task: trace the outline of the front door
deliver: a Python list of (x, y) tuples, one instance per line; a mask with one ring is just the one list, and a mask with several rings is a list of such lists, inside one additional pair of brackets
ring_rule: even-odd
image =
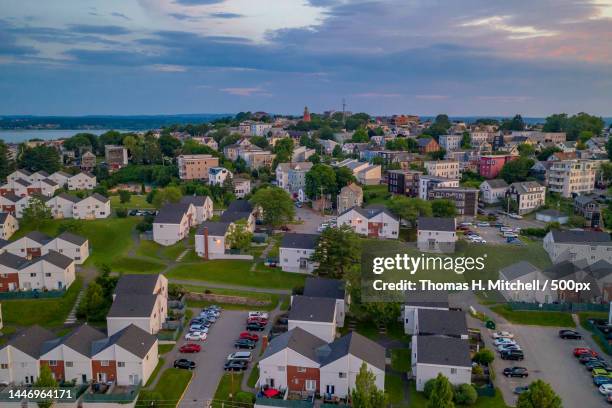
[(82, 383), (87, 383), (87, 376), (86, 374), (82, 374)]
[(308, 265), (308, 259), (306, 258), (300, 258), (299, 263), (299, 268), (302, 269), (307, 269)]
[(139, 376), (135, 374), (133, 375), (129, 375), (129, 383), (132, 385), (137, 385), (139, 381)]
[(107, 381), (107, 377), (106, 373), (100, 372), (99, 372), (97, 376), (97, 381), (101, 383), (106, 383)]
[(274, 388), (275, 384), (274, 378), (268, 378), (266, 382), (267, 384), (270, 388)]
[(327, 385), (326, 388), (326, 393), (330, 395), (334, 395), (335, 393), (335, 385)]

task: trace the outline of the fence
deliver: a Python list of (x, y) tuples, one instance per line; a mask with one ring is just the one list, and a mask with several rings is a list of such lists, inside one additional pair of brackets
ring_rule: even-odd
[(107, 402), (112, 402), (122, 404), (128, 403), (133, 401), (137, 398), (141, 388), (142, 384), (141, 383), (136, 386), (126, 387), (121, 387), (126, 389), (121, 392), (117, 392), (117, 389), (111, 390), (110, 393), (101, 394), (86, 392), (83, 396), (83, 401), (92, 403), (96, 402), (100, 403)]
[(67, 292), (64, 290), (54, 290), (50, 291), (24, 291), (4, 292), (0, 293), (0, 300), (10, 300), (27, 299), (31, 299), (58, 298), (63, 296)]
[(569, 303), (547, 304), (520, 302), (508, 302), (508, 306), (513, 310), (521, 311), (550, 311), (571, 312), (594, 311), (609, 312), (609, 304), (579, 303)]
[(596, 338), (597, 342), (608, 355), (612, 355), (612, 347), (609, 343), (607, 336), (596, 326), (593, 323), (590, 319), (586, 319), (585, 325), (589, 331), (591, 331)]

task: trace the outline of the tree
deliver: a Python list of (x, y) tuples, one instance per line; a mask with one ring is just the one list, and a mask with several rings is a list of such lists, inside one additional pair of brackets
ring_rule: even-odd
[(120, 190), (119, 193), (120, 203), (124, 204), (129, 202), (131, 198), (131, 194), (130, 191), (126, 190)]
[(346, 167), (334, 167), (336, 183), (336, 191), (340, 191), (340, 189), (351, 183), (356, 181), (355, 177), (350, 169)]
[(502, 178), (509, 184), (516, 182), (525, 181), (529, 174), (530, 169), (535, 164), (534, 160), (524, 157), (519, 157), (518, 159), (512, 160), (506, 163), (502, 168), (500, 172), (500, 177)]
[(476, 389), (471, 384), (462, 384), (457, 387), (454, 394), (454, 402), (459, 405), (474, 405), (478, 399), (478, 395)]
[(305, 174), (305, 191), (307, 196), (312, 199), (328, 194), (335, 195), (337, 191), (336, 173), (332, 167), (324, 164), (316, 164)]
[(156, 206), (154, 207), (160, 208), (166, 204), (171, 203), (175, 203), (179, 202), (182, 196), (181, 188), (177, 187), (170, 186), (163, 189), (159, 189), (154, 192), (152, 203)]
[(562, 408), (562, 399), (557, 395), (549, 384), (541, 380), (537, 380), (531, 383), (527, 391), (521, 394), (518, 399), (516, 407), (519, 408)]
[(545, 161), (551, 156), (555, 153), (563, 151), (561, 149), (555, 146), (551, 146), (541, 150), (539, 154), (537, 156), (538, 160), (543, 161)]
[(605, 123), (601, 117), (593, 116), (583, 112), (582, 112), (570, 117), (566, 114), (555, 114), (547, 117), (543, 129), (546, 132), (566, 132), (568, 140), (578, 140), (582, 131), (589, 131), (594, 135), (600, 135), (605, 125)]
[(357, 235), (348, 225), (344, 225), (338, 228), (328, 228), (323, 231), (318, 241), (314, 252), (312, 256), (312, 260), (319, 263), (316, 273), (319, 275), (340, 279), (346, 278), (347, 272), (351, 266), (359, 263), (361, 258), (361, 246)]
[(603, 162), (600, 166), (599, 173), (600, 173), (599, 177), (603, 182), (608, 183), (612, 182), (612, 163), (610, 162)]
[(267, 139), (263, 136), (254, 136), (249, 139), (251, 143), (263, 149), (269, 148), (269, 144)]
[[(54, 377), (52, 372), (50, 368), (47, 364), (41, 364), (40, 373), (34, 384), (34, 387), (39, 388), (57, 388), (58, 384)], [(41, 408), (51, 408), (54, 404), (54, 400), (42, 400), (36, 403)]]
[(608, 156), (608, 158), (612, 160), (612, 138), (610, 138), (606, 144), (606, 149)]
[(518, 149), (520, 156), (525, 157), (529, 157), (535, 154), (535, 149), (532, 145), (524, 143), (522, 143), (518, 145)]
[(174, 157), (181, 146), (181, 141), (174, 137), (168, 134), (162, 134), (159, 139), (159, 143), (162, 154), (167, 157)]
[(230, 248), (234, 249), (245, 250), (249, 249), (253, 235), (247, 228), (245, 220), (240, 220), (235, 223), (233, 228), (232, 228), (227, 236), (227, 241)]
[(1, 138), (0, 140), (0, 180), (5, 180), (8, 175), (14, 170), (14, 161), (9, 160), (8, 151), (8, 147)]
[(366, 302), (362, 303), (362, 306), (367, 315), (378, 325), (389, 325), (397, 321), (401, 313), (401, 304), (399, 303), (386, 301), (384, 302)]
[(34, 229), (38, 229), (48, 220), (52, 218), (51, 209), (45, 205), (45, 202), (40, 198), (34, 196), (29, 199), (27, 207), (23, 210), (22, 217), (22, 224), (30, 226), (34, 228)]
[(367, 131), (363, 128), (359, 128), (353, 133), (351, 141), (354, 143), (365, 143), (369, 142), (369, 137)]
[(106, 315), (106, 313), (110, 304), (109, 300), (105, 298), (104, 291), (101, 285), (94, 281), (89, 284), (83, 297), (78, 307), (78, 316), (84, 318), (89, 321), (103, 321)]
[(439, 373), (434, 382), (429, 399), (427, 406), (427, 408), (454, 408), (453, 397), (453, 388), (448, 379), (443, 374)]
[(521, 131), (525, 129), (525, 124), (523, 119), (521, 115), (517, 114), (510, 120), (507, 119), (502, 122), (501, 126), (500, 126), (502, 130), (519, 131)]
[(438, 114), (432, 124), (423, 132), (429, 135), (437, 138), (439, 136), (447, 133), (452, 124), (447, 114)]
[(281, 188), (275, 187), (266, 187), (258, 190), (254, 193), (250, 201), (253, 205), (258, 206), (262, 209), (264, 222), (270, 226), (277, 227), (285, 224), (293, 219), (295, 215), (295, 209), (293, 201), (288, 193)]
[(283, 163), (290, 162), (292, 158), (294, 147), (294, 143), (292, 138), (284, 138), (278, 141), (277, 141), (275, 145), (273, 150), (276, 155), (275, 159), (275, 163)]
[(378, 389), (376, 385), (376, 376), (368, 369), (365, 361), (361, 366), (355, 380), (355, 387), (351, 393), (352, 406), (355, 408), (379, 408), (387, 405), (386, 396), (383, 390)]
[(461, 148), (466, 149), (471, 149), (471, 138), (469, 132), (463, 132), (462, 137), (460, 144)]
[(339, 144), (333, 147), (332, 156), (335, 158), (342, 158), (343, 156), (343, 154), (341, 146)]
[(422, 199), (396, 195), (392, 198), (388, 205), (389, 210), (402, 219), (407, 220), (413, 227), (416, 226), (416, 222), (418, 217), (432, 216), (433, 212), (432, 211), (431, 203)]
[(457, 211), (456, 210), (455, 202), (447, 199), (438, 199), (431, 201), (431, 205), (432, 211), (434, 217), (455, 217)]
[(490, 349), (484, 348), (474, 354), (473, 361), (480, 364), (482, 364), (487, 365), (494, 361), (495, 355)]
[(41, 171), (45, 171), (50, 174), (60, 170), (60, 156), (58, 150), (53, 147), (42, 145), (31, 148), (26, 147), (23, 151), (19, 160), (18, 164), (20, 168), (25, 168), (32, 172)]

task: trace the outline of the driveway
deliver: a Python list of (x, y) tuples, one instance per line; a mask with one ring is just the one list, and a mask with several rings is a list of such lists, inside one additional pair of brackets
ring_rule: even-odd
[(296, 208), (296, 214), (295, 219), (303, 222), (300, 224), (293, 224), (289, 226), (291, 232), (302, 233), (310, 233), (314, 234), (318, 233), (317, 230), (320, 224), (329, 219), (333, 216), (327, 216), (323, 215), (319, 212), (314, 211), (305, 206), (301, 208)]
[[(247, 311), (236, 311), (224, 310), (219, 320), (210, 328), (209, 335), (206, 341), (202, 343), (202, 352), (192, 354), (178, 354), (178, 348), (187, 341), (181, 339), (178, 344), (165, 358), (171, 364), (175, 359), (183, 357), (195, 361), (197, 365), (192, 380), (178, 407), (191, 408), (195, 406), (205, 406), (205, 402), (213, 398), (219, 382), (224, 372), (223, 367), (228, 354), (236, 351), (233, 344), (243, 330), (247, 316)], [(194, 310), (197, 314), (200, 310)]]

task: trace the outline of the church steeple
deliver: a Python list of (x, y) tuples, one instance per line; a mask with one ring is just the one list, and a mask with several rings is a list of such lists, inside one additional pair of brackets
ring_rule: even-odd
[(304, 109), (303, 117), (303, 121), (306, 122), (310, 122), (311, 120), (311, 116), (307, 106)]

